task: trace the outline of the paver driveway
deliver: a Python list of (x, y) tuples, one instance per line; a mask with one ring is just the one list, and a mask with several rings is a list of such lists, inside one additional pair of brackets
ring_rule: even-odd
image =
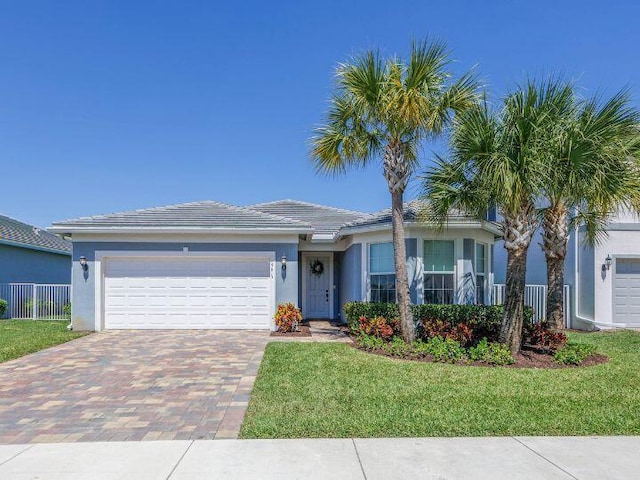
[(112, 331), (97, 333), (0, 365), (0, 444), (8, 443), (182, 439), (236, 438), (240, 427), (268, 337), (268, 332), (250, 331), (191, 330), (187, 331)]

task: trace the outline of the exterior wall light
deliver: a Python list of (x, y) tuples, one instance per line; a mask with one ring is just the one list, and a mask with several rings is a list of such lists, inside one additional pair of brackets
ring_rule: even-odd
[(80, 257), (79, 258), (79, 263), (82, 269), (82, 270), (86, 272), (88, 270), (88, 266), (86, 257), (82, 256)]
[(610, 268), (612, 264), (612, 259), (610, 255), (608, 254), (605, 260), (605, 264), (602, 266), (607, 269), (605, 270), (610, 270)]
[(286, 271), (287, 265), (286, 263), (287, 261), (286, 255), (283, 255), (281, 258), (281, 267), (283, 272)]

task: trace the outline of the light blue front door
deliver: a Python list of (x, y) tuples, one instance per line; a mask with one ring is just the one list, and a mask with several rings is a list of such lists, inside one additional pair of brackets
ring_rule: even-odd
[[(305, 298), (305, 312), (303, 312), (306, 318), (311, 319), (330, 318), (330, 267), (331, 257), (327, 254), (308, 257), (305, 267), (306, 273), (306, 280), (305, 285), (306, 289)], [(322, 273), (318, 274), (313, 272), (311, 266), (313, 262), (320, 262), (322, 265)]]

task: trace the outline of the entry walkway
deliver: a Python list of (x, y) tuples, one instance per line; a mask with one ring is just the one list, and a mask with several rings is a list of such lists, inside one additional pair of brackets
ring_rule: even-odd
[(0, 446), (0, 479), (109, 479), (113, 478), (190, 480), (215, 478), (232, 479), (407, 479), (573, 479), (586, 480), (637, 479), (640, 471), (640, 437), (498, 437), (500, 438), (346, 439), (167, 441), (12, 445)]
[(326, 320), (309, 320), (309, 326), (311, 337), (296, 337), (274, 336), (269, 338), (269, 341), (302, 342), (351, 342), (351, 339), (338, 327)]

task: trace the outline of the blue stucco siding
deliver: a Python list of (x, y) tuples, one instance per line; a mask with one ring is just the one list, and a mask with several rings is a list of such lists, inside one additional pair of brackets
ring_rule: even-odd
[(343, 252), (334, 252), (333, 257), (333, 263), (334, 267), (332, 283), (332, 287), (334, 296), (333, 305), (332, 319), (336, 320), (341, 318), (341, 314), (340, 291), (339, 287), (340, 281), (340, 273), (342, 266), (342, 260)]
[(343, 319), (342, 315), (344, 304), (351, 301), (359, 301), (363, 300), (362, 295), (362, 245), (358, 243), (350, 246), (346, 251), (341, 254), (338, 285), (339, 295), (339, 308), (340, 318)]
[[(175, 243), (133, 242), (73, 242), (73, 257), (72, 280), (73, 287), (72, 310), (72, 321), (75, 329), (82, 330), (93, 330), (95, 326), (95, 264), (96, 252), (103, 251), (127, 251), (180, 252), (187, 246), (190, 252), (275, 252), (277, 263), (284, 254), (287, 258), (287, 269), (285, 274), (278, 266), (276, 270), (276, 303), (287, 302), (298, 302), (298, 245), (293, 243), (191, 243), (187, 242)], [(88, 271), (84, 272), (78, 263), (81, 256), (87, 257)]]
[(0, 283), (29, 283), (52, 284), (69, 284), (71, 280), (71, 256), (67, 254), (62, 254), (9, 245), (0, 244)]

